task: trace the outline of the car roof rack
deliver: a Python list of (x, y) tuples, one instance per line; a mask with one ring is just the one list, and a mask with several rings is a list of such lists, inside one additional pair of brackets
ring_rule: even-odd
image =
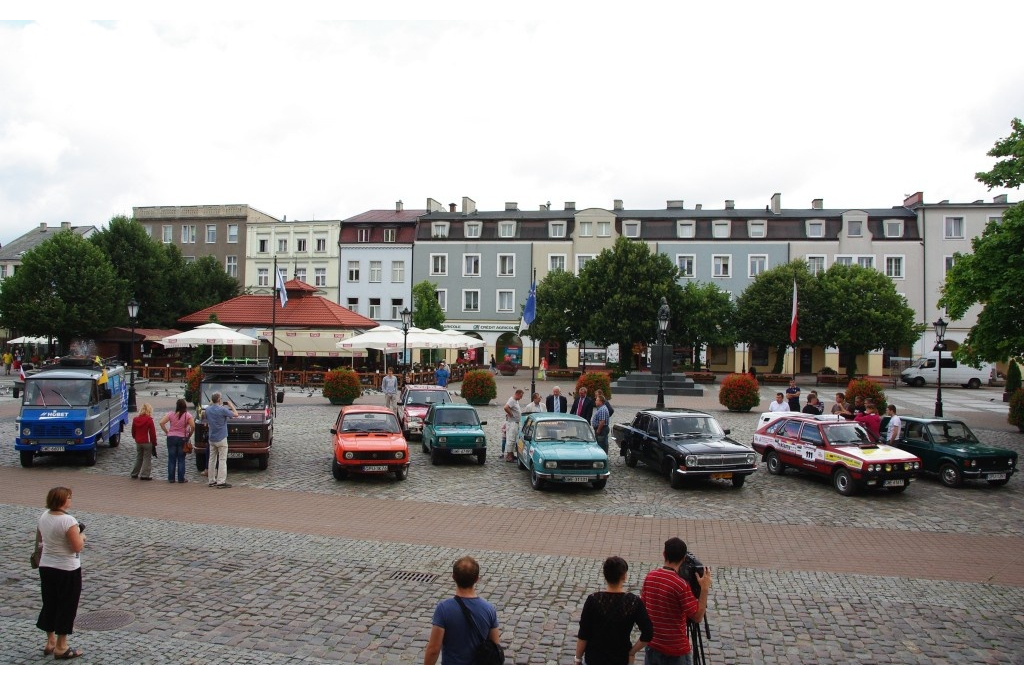
[(228, 357), (211, 357), (200, 364), (205, 374), (258, 374), (270, 371), (270, 358)]

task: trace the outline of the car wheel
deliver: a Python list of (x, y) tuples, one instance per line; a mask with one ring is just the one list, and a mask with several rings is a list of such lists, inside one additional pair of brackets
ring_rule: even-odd
[(426, 440), (422, 440), (421, 443), (421, 448), (422, 452), (426, 454), (431, 452), (431, 448), (429, 444)]
[(670, 486), (674, 489), (682, 489), (686, 484), (686, 480), (678, 471), (675, 467), (675, 463), (669, 459), (668, 464)]
[(22, 451), (20, 454), (20, 460), (22, 468), (31, 468), (33, 465), (33, 460), (36, 453), (32, 451)]
[(441, 465), (443, 461), (443, 457), (439, 449), (431, 447), (429, 450), (431, 462), (432, 465), (437, 466)]
[(978, 378), (973, 378), (968, 381), (967, 387), (971, 389), (977, 389), (981, 387), (981, 382)]
[(607, 483), (606, 478), (601, 480), (596, 480), (592, 481), (592, 487), (596, 490), (602, 490), (606, 487)]
[(396, 480), (399, 481), (404, 481), (408, 478), (409, 465), (405, 464), (399, 469), (395, 472)]
[(734, 474), (731, 479), (733, 487), (737, 488), (741, 488), (745, 482), (746, 478), (746, 474)]
[(120, 444), (121, 432), (113, 433), (109, 436), (108, 444), (111, 448), (115, 448)]
[(778, 453), (773, 450), (769, 450), (766, 455), (767, 467), (768, 471), (774, 475), (780, 475), (784, 474), (786, 468), (784, 464), (782, 463)]
[(945, 486), (955, 488), (960, 486), (962, 483), (962, 475), (955, 465), (948, 463), (941, 465), (939, 473), (941, 481)]
[(544, 489), (544, 481), (540, 478), (538, 473), (531, 465), (530, 472), (530, 477), (531, 487), (535, 490), (539, 491)]
[(84, 462), (86, 466), (95, 466), (97, 462), (97, 448), (93, 446), (93, 448), (84, 452)]
[(638, 460), (628, 448), (622, 448), (620, 451), (621, 454), (627, 467), (635, 468), (638, 462)]
[(348, 479), (348, 474), (347, 470), (343, 468), (338, 464), (336, 459), (332, 459), (332, 473), (334, 478), (339, 481)]
[(269, 455), (258, 455), (258, 470), (263, 471), (268, 468), (269, 460)]
[(925, 384), (925, 380), (921, 377), (917, 377), (913, 379), (912, 385), (915, 387), (923, 387)]
[(852, 496), (858, 491), (858, 483), (846, 468), (840, 467), (833, 472), (833, 484), (837, 492), (844, 496)]
[(483, 466), (485, 464), (486, 460), (486, 455), (485, 453), (481, 453), (477, 455), (477, 463), (479, 466)]
[(1009, 477), (1005, 478), (1007, 479), (1002, 480), (998, 480), (988, 481), (989, 485), (992, 487), (1002, 487), (1008, 483)]

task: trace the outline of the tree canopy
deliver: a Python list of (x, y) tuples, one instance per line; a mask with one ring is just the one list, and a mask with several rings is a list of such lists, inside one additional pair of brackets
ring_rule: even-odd
[(992, 157), (1001, 158), (990, 171), (976, 173), (975, 178), (987, 186), (990, 190), (997, 187), (1018, 188), (1024, 183), (1024, 125), (1020, 118), (1014, 118), (1011, 123), (1012, 133), (1005, 138), (997, 141), (994, 146), (987, 154)]
[(413, 325), (422, 329), (433, 328), (440, 330), (445, 319), (445, 315), (437, 299), (437, 292), (436, 285), (426, 280), (414, 285), (412, 289), (413, 309)]
[[(162, 247), (151, 239), (140, 222), (133, 218), (118, 215), (112, 218), (105, 230), (94, 233), (89, 239), (109, 260), (121, 284), (120, 289), (128, 295), (126, 300), (134, 297), (139, 304), (138, 327), (164, 327), (173, 325), (173, 319), (168, 322), (168, 307), (171, 302), (168, 294), (169, 266), (167, 257)], [(111, 324), (128, 325), (127, 307), (122, 307), (117, 320)]]
[(738, 339), (776, 348), (776, 363), (773, 372), (778, 373), (782, 371), (786, 348), (790, 345), (790, 331), (792, 316), (792, 297), (794, 280), (796, 280), (800, 303), (799, 311), (798, 340), (811, 344), (818, 344), (820, 321), (819, 313), (824, 313), (823, 309), (815, 305), (812, 285), (814, 281), (804, 260), (795, 260), (761, 272), (737, 299), (735, 320)]
[(671, 342), (693, 348), (695, 358), (699, 358), (700, 350), (706, 346), (733, 346), (736, 341), (736, 308), (730, 293), (721, 289), (714, 283), (697, 283), (690, 281), (684, 286), (679, 294), (679, 304), (673, 307), (672, 321), (679, 323), (673, 325), (669, 338)]

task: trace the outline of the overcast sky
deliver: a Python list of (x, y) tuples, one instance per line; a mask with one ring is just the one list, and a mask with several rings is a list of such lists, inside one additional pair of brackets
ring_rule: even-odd
[[(973, 176), (993, 164), (986, 153), (1024, 111), (1024, 59), (1019, 40), (1024, 10), (1021, 2), (739, 3), (649, 3), (641, 1), (615, 4), (507, 3), (500, 18), (473, 3), (397, 3), (400, 21), (320, 20), (329, 15), (301, 1), (283, 5), (298, 10), (284, 19), (273, 13), (282, 5), (249, 4), (245, 14), (169, 13), (154, 19), (92, 9), (95, 16), (125, 16), (119, 21), (88, 22), (74, 3), (49, 17), (0, 6), (0, 89), (0, 242), (5, 243), (40, 224), (102, 225), (134, 206), (245, 203), (281, 219), (342, 219), (403, 200), (406, 209), (424, 208), (427, 196), (446, 204), (471, 196), (481, 210), (502, 209), (508, 200), (530, 210), (545, 202), (611, 209), (615, 198), (630, 208), (664, 209), (667, 199), (719, 209), (728, 198), (741, 207), (763, 207), (778, 190), (785, 208), (806, 208), (818, 197), (829, 207), (892, 207), (917, 190), (929, 201), (970, 201), (993, 197)], [(422, 21), (427, 6), (434, 21)]]

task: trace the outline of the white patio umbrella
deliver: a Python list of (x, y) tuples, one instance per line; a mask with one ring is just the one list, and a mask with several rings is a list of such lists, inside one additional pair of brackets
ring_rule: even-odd
[(338, 342), (336, 346), (339, 350), (370, 349), (382, 350), (392, 354), (403, 347), (403, 334), (401, 330), (391, 326), (381, 325), (366, 332)]
[(485, 346), (486, 343), (482, 340), (462, 333), (454, 330), (449, 329), (442, 332), (440, 334), (444, 340), (444, 347), (451, 349), (465, 349)]
[(36, 337), (28, 336), (22, 336), (6, 341), (10, 344), (25, 344), (44, 345), (49, 343), (49, 338), (40, 336)]
[(256, 338), (249, 336), (217, 323), (207, 323), (199, 326), (192, 330), (166, 337), (157, 342), (165, 348), (172, 348), (193, 347), (201, 345), (249, 345), (258, 346), (261, 342)]

